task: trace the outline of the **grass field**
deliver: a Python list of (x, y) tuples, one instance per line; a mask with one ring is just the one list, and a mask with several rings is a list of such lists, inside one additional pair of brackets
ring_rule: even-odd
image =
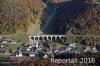
[(14, 34), (0, 34), (0, 36), (6, 37), (10, 39), (19, 40), (20, 40), (21, 43), (27, 43), (29, 39), (28, 36), (29, 38), (29, 36), (25, 34), (21, 34), (20, 32), (20, 34), (16, 33)]
[(17, 44), (1, 44), (4, 45), (4, 47), (8, 49), (15, 50), (19, 47), (21, 47), (21, 44), (24, 43), (28, 43), (29, 40), (28, 35), (24, 34), (1, 34), (0, 36), (6, 37), (5, 38), (5, 39), (9, 39), (13, 40), (12, 39), (20, 42)]
[(57, 49), (58, 48), (65, 46), (61, 43), (55, 42), (50, 42), (49, 45), (56, 45)]
[(12, 50), (17, 50), (18, 47), (21, 47), (21, 44), (14, 44), (10, 45), (9, 43), (8, 48)]
[(5, 47), (4, 48), (13, 50), (17, 50), (18, 47), (21, 47), (21, 44), (1, 44)]
[(29, 35), (23, 35), (15, 34), (10, 37), (14, 38), (16, 40), (20, 40), (21, 43), (27, 43), (29, 39), (28, 36)]
[(7, 55), (0, 55), (0, 58), (9, 58), (11, 56)]

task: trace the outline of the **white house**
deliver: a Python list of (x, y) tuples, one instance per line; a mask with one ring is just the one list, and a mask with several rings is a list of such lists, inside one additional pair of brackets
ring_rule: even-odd
[(1, 35), (0, 38), (1, 39), (2, 39)]
[(45, 59), (49, 58), (48, 57), (48, 55), (46, 54), (42, 57)]
[(3, 48), (5, 46), (1, 45), (0, 47)]
[(68, 46), (75, 48), (77, 43), (72, 43)]
[(92, 52), (97, 52), (97, 51), (96, 47), (93, 47), (92, 50)]
[(17, 41), (13, 40), (11, 40), (10, 43), (13, 44), (17, 44)]
[(73, 48), (69, 46), (68, 46), (66, 49), (66, 51), (69, 51)]
[(90, 47), (85, 47), (87, 48), (83, 51), (86, 52), (90, 50)]
[(86, 52), (88, 51), (93, 52), (97, 52), (97, 51), (96, 47), (85, 47), (87, 48), (83, 51)]
[(11, 44), (17, 44), (17, 42), (13, 42), (15, 41), (11, 42)]
[(7, 44), (9, 42), (5, 41), (2, 41), (3, 44)]
[(25, 49), (28, 51), (30, 51), (30, 48), (28, 47)]
[(36, 53), (29, 53), (29, 57), (36, 57), (35, 54)]

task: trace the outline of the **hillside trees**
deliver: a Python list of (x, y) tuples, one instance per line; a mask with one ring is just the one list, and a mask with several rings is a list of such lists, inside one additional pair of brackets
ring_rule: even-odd
[[(29, 26), (30, 22), (32, 22), (31, 19), (32, 19), (31, 12), (32, 11), (33, 14), (36, 15), (38, 14), (33, 13), (34, 11), (38, 11), (43, 8), (43, 4), (40, 0), (36, 1), (38, 0), (0, 0), (0, 33), (15, 33), (19, 31), (23, 32), (27, 32), (27, 30)], [(35, 19), (34, 20), (35, 22)]]
[[(100, 35), (100, 7), (96, 4), (92, 2), (88, 2), (88, 3), (83, 0), (77, 0), (77, 2), (73, 0), (73, 1), (66, 3), (67, 4), (62, 4), (62, 6), (60, 6), (57, 12), (59, 12), (56, 14), (60, 13), (59, 14), (57, 21), (58, 22), (57, 26), (59, 28), (55, 31), (57, 31), (57, 34), (61, 34), (72, 35), (85, 35), (83, 36), (87, 35), (91, 35), (94, 37), (91, 37), (87, 36), (89, 37), (84, 37), (84, 38), (79, 40), (75, 38), (78, 38), (74, 36), (73, 37), (69, 37), (68, 39), (69, 41), (82, 43), (82, 41), (86, 41), (84, 42), (88, 45), (91, 44), (89, 45), (94, 45), (99, 44), (99, 38), (95, 37)], [(86, 0), (88, 1), (90, 0)], [(81, 1), (83, 2), (80, 2)]]

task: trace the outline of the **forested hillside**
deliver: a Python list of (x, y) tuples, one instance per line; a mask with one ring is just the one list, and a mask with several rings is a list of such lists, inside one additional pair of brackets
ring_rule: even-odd
[[(40, 25), (42, 24), (42, 25), (46, 24), (46, 22), (50, 22), (54, 19), (50, 20), (52, 19), (47, 18), (53, 13), (53, 9), (56, 8), (57, 8), (56, 13), (54, 10), (56, 17), (55, 24), (54, 26), (57, 28), (52, 29), (54, 30), (50, 29), (53, 31), (53, 34), (61, 34), (82, 35), (99, 35), (100, 33), (100, 6), (99, 6), (96, 4), (95, 3), (96, 0), (71, 0), (73, 1), (65, 0), (0, 0), (0, 33), (10, 33), (23, 32), (27, 32), (30, 25), (31, 24), (33, 23), (35, 25), (36, 23)], [(58, 3), (61, 4), (55, 7), (48, 6), (48, 4), (44, 4), (48, 1), (48, 3), (52, 3), (56, 4)], [(39, 28), (41, 29), (43, 26)], [(55, 19), (55, 16), (53, 16), (54, 17)], [(34, 26), (33, 29), (34, 31)], [(47, 20), (49, 19), (49, 21)], [(43, 22), (44, 20), (45, 22)], [(45, 35), (45, 32), (44, 33)]]
[(39, 12), (42, 12), (43, 6), (44, 8), (44, 3), (40, 0), (0, 0), (0, 33), (15, 33), (20, 31), (23, 32), (27, 32), (30, 22), (36, 23), (37, 22), (33, 19), (41, 18), (38, 16), (40, 16)]
[(100, 30), (100, 7), (94, 3), (90, 2), (88, 2), (80, 0), (75, 1), (73, 0), (73, 1), (66, 3), (60, 6), (57, 11), (58, 16), (57, 23), (57, 27), (60, 28), (56, 30), (59, 31), (56, 33), (61, 34), (70, 34), (68, 33), (72, 34), (85, 35), (99, 35), (100, 33), (99, 28)]

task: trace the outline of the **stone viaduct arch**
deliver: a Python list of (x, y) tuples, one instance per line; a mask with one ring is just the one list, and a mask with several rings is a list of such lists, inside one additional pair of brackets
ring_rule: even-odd
[(29, 42), (31, 43), (35, 41), (41, 41), (48, 40), (53, 41), (62, 40), (63, 39), (64, 40), (68, 37), (65, 35), (38, 35), (36, 36), (29, 36)]

